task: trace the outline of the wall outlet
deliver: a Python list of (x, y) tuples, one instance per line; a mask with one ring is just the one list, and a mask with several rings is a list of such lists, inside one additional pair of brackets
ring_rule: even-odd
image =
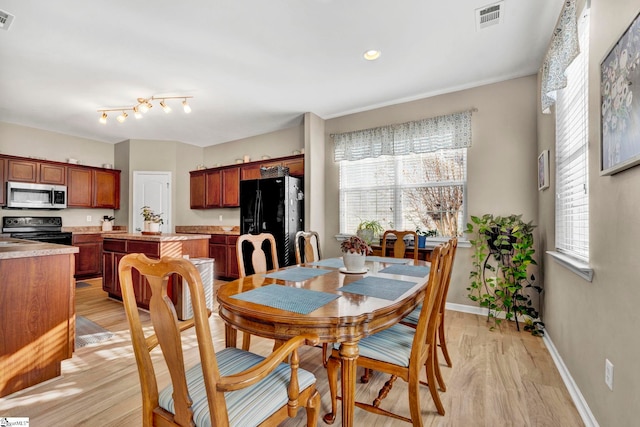
[(86, 220), (87, 222), (91, 222), (92, 221), (92, 217), (91, 215), (87, 215)]
[(219, 216), (219, 221), (223, 221), (223, 216), (221, 213)]
[(608, 386), (610, 390), (613, 390), (614, 367), (614, 365), (607, 359), (605, 359), (605, 382), (607, 386)]

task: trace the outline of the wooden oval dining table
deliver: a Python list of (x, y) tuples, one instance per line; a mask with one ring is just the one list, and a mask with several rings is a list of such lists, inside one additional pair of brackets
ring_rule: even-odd
[[(366, 272), (362, 274), (345, 273), (330, 265), (338, 266), (341, 260), (337, 258), (282, 268), (262, 274), (255, 274), (222, 285), (217, 293), (220, 317), (225, 321), (225, 341), (227, 347), (236, 347), (237, 330), (282, 342), (302, 334), (316, 334), (321, 343), (338, 343), (341, 360), (342, 426), (353, 426), (354, 418), (358, 340), (396, 324), (422, 301), (428, 280), (428, 262), (377, 257), (367, 257)], [(317, 295), (331, 300), (309, 312), (298, 310)], [(278, 291), (274, 306), (283, 306), (287, 309), (268, 306), (268, 291)], [(366, 288), (383, 292), (382, 296), (372, 296), (356, 292)], [(261, 293), (254, 302), (240, 298), (251, 295), (251, 291)], [(325, 414), (324, 420), (331, 424), (337, 414)], [(419, 277), (408, 269), (420, 269), (425, 275)], [(281, 286), (286, 288), (275, 288), (271, 285)], [(392, 292), (384, 296), (384, 291)]]

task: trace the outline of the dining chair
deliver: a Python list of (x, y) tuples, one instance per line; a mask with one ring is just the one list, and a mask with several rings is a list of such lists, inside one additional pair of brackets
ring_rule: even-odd
[[(264, 273), (270, 270), (279, 268), (275, 238), (271, 233), (261, 233), (257, 235), (248, 234), (240, 235), (236, 243), (236, 248), (239, 276), (241, 278), (257, 273)], [(243, 332), (243, 339), (242, 350), (249, 351), (251, 335), (247, 332)], [(270, 257), (267, 256), (265, 249), (270, 253)]]
[(393, 254), (395, 258), (404, 258), (406, 249), (407, 247), (403, 239), (407, 236), (413, 236), (413, 259), (418, 261), (418, 240), (417, 233), (413, 231), (386, 230), (383, 234), (382, 241), (381, 253), (383, 257), (387, 256), (387, 236), (395, 236), (396, 240), (393, 244)]
[[(296, 263), (299, 264), (318, 261), (322, 259), (321, 254), (319, 240), (319, 234), (314, 231), (298, 231), (295, 236), (295, 249)], [(326, 369), (327, 364), (328, 344), (323, 342), (322, 347), (322, 357), (323, 365)]]
[[(456, 237), (449, 240), (452, 249), (449, 251), (450, 263), (449, 272), (444, 281), (443, 288), (443, 294), (438, 312), (438, 338), (437, 347), (440, 347), (448, 367), (452, 367), (452, 361), (449, 354), (446, 342), (445, 329), (445, 311), (447, 298), (455, 256), (457, 250), (458, 240)], [(409, 315), (402, 319), (400, 323), (416, 328), (420, 312), (420, 306), (412, 311)], [(434, 362), (439, 387), (442, 391), (446, 391), (446, 385), (442, 377), (437, 353), (434, 346), (435, 357)]]
[[(422, 426), (422, 416), (420, 406), (419, 385), (427, 385), (439, 414), (444, 415), (445, 411), (436, 388), (432, 386), (436, 383), (432, 348), (435, 341), (436, 332), (437, 312), (442, 294), (443, 280), (447, 273), (447, 257), (451, 245), (447, 242), (436, 247), (432, 254), (431, 268), (418, 323), (415, 329), (405, 325), (397, 324), (360, 340), (358, 344), (359, 354), (357, 361), (358, 366), (375, 371), (391, 374), (391, 379), (387, 381), (372, 404), (356, 402), (356, 406), (370, 412), (391, 417), (409, 422), (416, 426)], [(381, 403), (391, 390), (393, 383), (399, 377), (408, 383), (408, 398), (410, 410), (410, 418), (379, 407)], [(324, 417), (325, 422), (331, 423), (335, 418), (337, 407), (337, 378), (340, 365), (339, 344), (334, 344), (327, 366), (327, 373), (331, 397), (332, 413)], [(426, 367), (427, 382), (420, 381), (420, 371)]]
[[(124, 306), (129, 325), (141, 385), (142, 399), (142, 426), (225, 426), (276, 425), (289, 417), (294, 417), (300, 407), (305, 407), (308, 425), (316, 426), (320, 402), (315, 386), (316, 379), (312, 373), (299, 368), (298, 348), (303, 345), (317, 342), (317, 336), (309, 335), (295, 337), (266, 357), (235, 348), (228, 348), (215, 352), (209, 321), (210, 312), (206, 307), (204, 290), (201, 278), (194, 264), (185, 259), (164, 257), (159, 260), (150, 259), (143, 254), (133, 254), (123, 256), (118, 267)], [(194, 315), (190, 320), (178, 321), (174, 305), (168, 296), (169, 278), (179, 275), (189, 290)], [(149, 310), (153, 333), (147, 336), (140, 320), (133, 287), (133, 274), (144, 276), (151, 292)], [(181, 332), (195, 325), (199, 362), (187, 369), (185, 365), (186, 355), (183, 348)], [(152, 350), (159, 344), (169, 375), (170, 383), (159, 391)], [(187, 343), (186, 347), (193, 349), (194, 343)], [(288, 358), (289, 363), (282, 363)]]
[(321, 260), (321, 255), (318, 232), (313, 231), (298, 231), (295, 236), (295, 247), (296, 263), (299, 264), (307, 262), (313, 262)]

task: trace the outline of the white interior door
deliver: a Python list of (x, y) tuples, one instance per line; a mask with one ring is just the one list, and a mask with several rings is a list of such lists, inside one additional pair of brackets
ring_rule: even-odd
[(156, 213), (161, 213), (163, 220), (160, 230), (164, 232), (171, 233), (173, 229), (171, 215), (171, 172), (159, 171), (133, 171), (133, 203), (131, 216), (134, 231), (138, 232), (143, 229), (143, 218), (141, 214), (141, 210), (143, 206), (149, 206)]

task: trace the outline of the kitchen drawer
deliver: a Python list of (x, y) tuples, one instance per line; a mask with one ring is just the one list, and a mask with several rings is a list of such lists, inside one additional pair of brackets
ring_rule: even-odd
[(127, 244), (126, 246), (127, 241), (123, 240), (117, 240), (105, 239), (103, 245), (103, 249), (104, 251), (113, 252), (126, 252), (126, 250)]
[(209, 241), (212, 244), (226, 244), (226, 235), (220, 235), (212, 234)]
[(102, 238), (101, 234), (73, 234), (73, 244), (88, 243), (92, 243), (101, 242)]
[(150, 242), (130, 240), (128, 241), (127, 252), (130, 253), (142, 253), (148, 256), (153, 257), (160, 258), (160, 245), (155, 242)]

